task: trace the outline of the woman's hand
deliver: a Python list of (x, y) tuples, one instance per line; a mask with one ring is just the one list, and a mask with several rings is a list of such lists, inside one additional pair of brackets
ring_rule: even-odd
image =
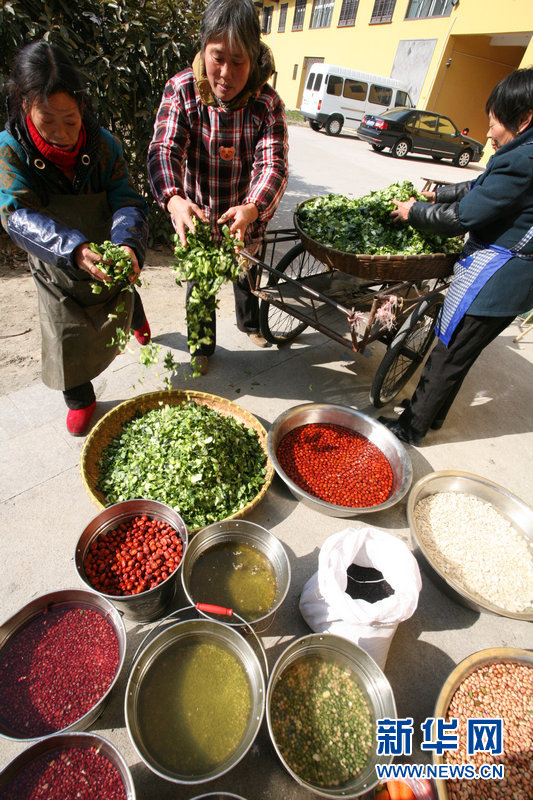
[(74, 251), (74, 262), (78, 268), (90, 274), (92, 278), (105, 283), (107, 280), (107, 276), (103, 271), (99, 269), (98, 264), (102, 261), (102, 257), (90, 249), (88, 241), (79, 245), (78, 245)]
[(397, 221), (407, 222), (408, 217), (410, 209), (416, 201), (414, 197), (412, 197), (407, 201), (401, 201), (397, 199), (393, 199), (393, 203), (396, 205), (396, 209), (391, 211), (391, 216), (394, 221), (399, 222)]
[(436, 199), (436, 192), (434, 191), (422, 191), (421, 194), (427, 201), (431, 203), (435, 203)]
[(249, 225), (256, 221), (259, 215), (258, 209), (254, 203), (246, 203), (248, 204), (231, 207), (223, 214), (217, 222), (220, 224), (225, 223), (229, 225), (230, 233), (236, 236), (237, 240), (241, 242), (245, 242), (245, 234)]
[(195, 220), (196, 218), (203, 222), (209, 221), (200, 207), (195, 204), (190, 200), (174, 194), (167, 202), (167, 209), (170, 214), (174, 228), (183, 246), (187, 245), (186, 235), (187, 229), (194, 233), (195, 227)]
[(133, 249), (126, 245), (121, 245), (121, 247), (125, 252), (126, 254), (130, 256), (132, 264), (133, 274), (130, 274), (129, 281), (131, 284), (135, 284), (138, 280), (141, 272), (137, 259), (136, 255)]
[[(77, 247), (74, 252), (74, 260), (77, 267), (82, 270), (87, 272), (95, 279), (104, 283), (110, 283), (109, 278), (97, 265), (103, 261), (102, 256), (92, 251), (87, 241)], [(133, 272), (129, 277), (129, 282), (132, 284), (136, 283), (140, 274), (140, 269), (136, 255), (132, 248), (126, 245), (121, 245), (121, 248), (131, 257)]]

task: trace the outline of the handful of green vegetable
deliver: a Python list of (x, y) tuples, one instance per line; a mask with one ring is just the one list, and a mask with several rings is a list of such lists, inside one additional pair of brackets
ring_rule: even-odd
[(222, 226), (222, 239), (220, 243), (213, 240), (209, 223), (197, 220), (194, 232), (186, 231), (187, 246), (185, 248), (176, 234), (173, 238), (175, 243), (174, 253), (177, 261), (172, 269), (178, 274), (176, 281), (180, 286), (182, 278), (195, 283), (189, 297), (186, 315), (189, 333), (188, 346), (192, 355), (201, 345), (209, 346), (213, 342), (209, 329), (209, 323), (212, 315), (218, 306), (217, 293), (224, 282), (237, 280), (239, 269), (238, 259), (235, 251), (237, 246), (244, 246), (230, 233), (228, 225)]
[(134, 272), (131, 256), (120, 246), (106, 240), (102, 244), (90, 243), (89, 247), (93, 252), (102, 256), (102, 261), (97, 264), (98, 268), (106, 275), (107, 279), (105, 285), (101, 282), (93, 282), (91, 286), (93, 294), (100, 294), (104, 285), (111, 286), (119, 284), (123, 284), (125, 289), (131, 287), (129, 279)]
[(407, 224), (394, 222), (389, 213), (395, 208), (393, 198), (406, 202), (411, 196), (419, 200), (425, 200), (410, 181), (391, 184), (388, 188), (372, 192), (360, 198), (351, 198), (342, 195), (330, 194), (305, 203), (298, 211), (298, 220), (303, 231), (313, 240), (343, 252), (358, 254), (401, 254), (405, 255), (460, 252), (463, 240), (457, 237), (451, 238), (438, 234), (419, 231)]
[(175, 508), (188, 526), (195, 528), (204, 526), (231, 516), (253, 500), (265, 482), (267, 458), (256, 431), (231, 417), (222, 415), (214, 410), (192, 401), (183, 405), (167, 405), (138, 414), (123, 425), (121, 433), (113, 439), (104, 451), (100, 460), (97, 487), (105, 496), (107, 504), (142, 497), (160, 501)]

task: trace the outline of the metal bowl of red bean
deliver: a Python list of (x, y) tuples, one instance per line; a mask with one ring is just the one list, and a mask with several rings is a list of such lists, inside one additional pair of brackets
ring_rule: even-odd
[(301, 637), (288, 646), (278, 659), (271, 673), (267, 690), (267, 724), (272, 743), (284, 767), (299, 784), (314, 793), (329, 798), (353, 798), (365, 795), (378, 783), (376, 765), (390, 764), (393, 756), (377, 754), (376, 741), (377, 719), (397, 717), (394, 696), (389, 681), (374, 660), (353, 642), (334, 634), (316, 633)]
[(94, 800), (99, 797), (108, 800), (135, 800), (135, 789), (130, 771), (120, 752), (106, 739), (96, 734), (71, 732), (58, 734), (39, 741), (29, 747), (9, 762), (0, 773), (0, 795), (3, 800), (22, 800), (26, 798), (77, 798), (81, 800)]
[(416, 554), (422, 558), (432, 579), (452, 599), (477, 612), (485, 612), (516, 619), (533, 621), (533, 509), (505, 488), (481, 476), (459, 471), (438, 471), (424, 476), (413, 487), (408, 498), (407, 515)]
[(295, 497), (314, 509), (327, 515), (342, 517), (352, 517), (367, 513), (386, 510), (404, 497), (410, 486), (412, 478), (412, 466), (406, 450), (400, 441), (383, 425), (373, 418), (346, 406), (321, 403), (307, 403), (286, 410), (273, 423), (268, 433), (267, 442), (268, 453), (276, 471)]
[[(436, 703), (434, 717), (448, 720), (457, 718), (457, 750), (448, 749), (440, 756), (433, 751), (433, 761), (437, 764), (471, 764), (476, 771), (496, 768), (496, 777), (470, 778), (436, 781), (439, 800), (468, 800), (475, 796), (476, 800), (528, 800), (531, 796), (533, 768), (533, 651), (512, 648), (492, 648), (476, 652), (458, 664), (444, 683)], [(484, 739), (491, 747), (477, 750), (476, 736), (471, 737), (475, 745), (473, 754), (469, 754), (468, 727), (470, 718), (488, 723), (494, 720), (502, 720), (502, 753), (492, 755), (491, 748), (498, 743), (498, 731), (485, 732)], [(503, 777), (498, 777), (503, 770)]]
[(17, 741), (33, 741), (59, 733), (86, 729), (100, 716), (120, 675), (126, 653), (126, 632), (121, 616), (111, 603), (94, 592), (81, 589), (65, 589), (41, 596), (31, 601), (0, 626), (0, 736)]
[(187, 528), (181, 516), (172, 508), (161, 502), (147, 499), (137, 499), (120, 502), (105, 508), (86, 526), (78, 541), (75, 552), (75, 564), (79, 576), (85, 584), (115, 605), (126, 618), (146, 622), (162, 616), (174, 597), (179, 580), (179, 571), (188, 540)]

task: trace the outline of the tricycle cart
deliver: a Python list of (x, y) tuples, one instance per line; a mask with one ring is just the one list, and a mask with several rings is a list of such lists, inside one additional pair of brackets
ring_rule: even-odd
[[(418, 368), (431, 347), (437, 316), (444, 300), (442, 292), (448, 285), (457, 254), (400, 255), (374, 255), (354, 254), (337, 251), (308, 237), (299, 224), (298, 213), (301, 202), (294, 215), (294, 228), (268, 231), (259, 258), (247, 255), (245, 267), (252, 290), (260, 299), (260, 322), (262, 335), (271, 343), (281, 345), (291, 342), (309, 326), (355, 352), (362, 353), (372, 342), (381, 341), (387, 348), (371, 385), (370, 398), (375, 407), (380, 408), (393, 399)], [(285, 242), (295, 242), (274, 267), (276, 249)], [(339, 330), (338, 319), (339, 314), (345, 318), (345, 330)]]

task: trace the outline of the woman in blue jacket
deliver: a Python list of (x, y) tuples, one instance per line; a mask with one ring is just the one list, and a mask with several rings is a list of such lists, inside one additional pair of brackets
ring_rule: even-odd
[(397, 207), (392, 213), (394, 219), (410, 223), (413, 227), (451, 235), (469, 234), (460, 259), (455, 266), (453, 279), (447, 293), (437, 327), (438, 341), (427, 362), (411, 400), (404, 403), (404, 410), (398, 419), (379, 418), (402, 441), (418, 446), (430, 428), (440, 428), (469, 370), (484, 348), (520, 314), (533, 308), (533, 67), (514, 71), (501, 81), (492, 92), (485, 107), (490, 120), (488, 135), (495, 151), (482, 175), (475, 181), (440, 187), (428, 198), (433, 202), (394, 201)]
[[(0, 213), (2, 225), (15, 243), (28, 253), (30, 267), (37, 286), (42, 340), (42, 379), (47, 386), (62, 390), (68, 410), (67, 429), (76, 436), (86, 431), (95, 408), (95, 394), (91, 381), (109, 365), (119, 350), (115, 342), (117, 328), (128, 330), (131, 325), (140, 344), (149, 342), (150, 331), (138, 293), (104, 285), (106, 276), (99, 266), (102, 257), (90, 250), (89, 243), (109, 240), (122, 247), (132, 258), (136, 281), (143, 263), (147, 239), (147, 204), (131, 187), (120, 143), (110, 133), (99, 126), (91, 111), (79, 72), (60, 48), (41, 40), (28, 45), (18, 53), (7, 85), (8, 115), (5, 132), (0, 133)], [(94, 293), (90, 285), (98, 280), (104, 284), (100, 293)]]

